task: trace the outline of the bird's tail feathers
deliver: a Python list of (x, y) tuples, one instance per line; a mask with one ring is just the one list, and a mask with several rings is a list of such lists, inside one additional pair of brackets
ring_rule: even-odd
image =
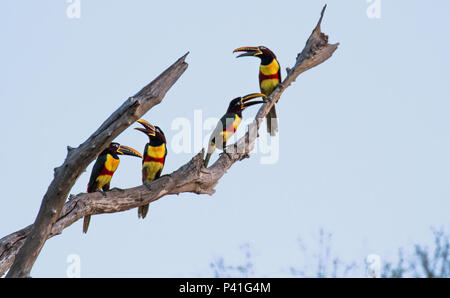
[(271, 136), (275, 136), (278, 131), (278, 122), (276, 110), (274, 105), (266, 116), (267, 130), (267, 131)]
[(205, 169), (208, 165), (210, 158), (212, 154), (213, 153), (207, 153), (204, 163), (204, 165)]
[(87, 233), (91, 217), (92, 216), (88, 215), (84, 217), (83, 226), (83, 233)]
[(147, 204), (143, 206), (139, 206), (138, 209), (138, 218), (140, 218), (144, 219), (146, 216), (148, 212), (149, 208), (149, 204)]

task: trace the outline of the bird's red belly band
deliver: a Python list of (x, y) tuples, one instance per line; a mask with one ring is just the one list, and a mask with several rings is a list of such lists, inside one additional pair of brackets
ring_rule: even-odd
[(261, 82), (268, 79), (279, 79), (278, 73), (267, 75), (266, 75), (261, 72), (260, 71), (259, 78), (260, 82)]
[(103, 168), (99, 175), (100, 176), (104, 175), (113, 176), (114, 172), (115, 171), (111, 171), (105, 168)]
[(230, 126), (223, 130), (224, 133), (229, 132), (227, 133), (232, 133), (236, 132), (237, 128), (234, 124), (231, 124)]
[(157, 162), (163, 164), (164, 164), (165, 158), (163, 157), (159, 158), (150, 156), (146, 156), (144, 160), (144, 162)]

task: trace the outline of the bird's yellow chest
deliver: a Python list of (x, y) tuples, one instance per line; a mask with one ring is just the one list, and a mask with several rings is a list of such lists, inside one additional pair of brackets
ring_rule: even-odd
[(278, 63), (276, 59), (273, 59), (273, 60), (270, 64), (266, 65), (260, 65), (260, 72), (265, 75), (270, 75), (277, 74), (280, 69), (279, 63)]
[(117, 169), (119, 165), (120, 161), (120, 159), (115, 159), (112, 155), (108, 154), (107, 153), (107, 158), (105, 163), (105, 167), (108, 171), (115, 172)]
[(161, 172), (164, 166), (166, 150), (166, 146), (167, 145), (163, 144), (159, 146), (148, 146), (146, 154), (144, 158), (142, 172), (142, 179), (144, 183), (144, 181), (151, 182), (156, 178), (157, 174)]
[(269, 95), (271, 94), (276, 87), (278, 85), (279, 81), (278, 79), (269, 79), (262, 81), (260, 84), (261, 92), (268, 96)]
[(280, 81), (279, 73), (280, 67), (276, 59), (274, 59), (270, 64), (266, 65), (260, 65), (260, 84), (261, 92), (267, 95), (270, 95), (273, 91)]
[(154, 180), (159, 172), (163, 170), (164, 164), (157, 162), (146, 162), (143, 164), (142, 173), (142, 181), (151, 182)]
[(166, 147), (165, 144), (161, 144), (160, 146), (148, 146), (147, 149), (147, 155), (153, 157), (157, 158), (161, 158), (165, 156), (166, 151)]
[(227, 141), (235, 132), (239, 126), (241, 124), (242, 120), (236, 113), (233, 121), (231, 125), (230, 123), (230, 126), (223, 130), (221, 134), (224, 142), (228, 142)]
[(119, 165), (120, 161), (120, 159), (116, 159), (109, 154), (108, 153), (104, 167), (104, 168), (101, 173), (97, 178), (97, 190), (98, 190), (102, 189), (104, 185), (110, 183), (113, 174), (117, 169)]

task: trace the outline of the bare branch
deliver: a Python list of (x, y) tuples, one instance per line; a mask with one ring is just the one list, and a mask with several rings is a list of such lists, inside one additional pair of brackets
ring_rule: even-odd
[[(244, 136), (226, 150), (227, 154), (222, 154), (212, 166), (206, 169), (203, 166), (203, 150), (190, 161), (169, 175), (165, 175), (150, 184), (151, 189), (141, 186), (122, 190), (116, 188), (107, 193), (107, 197), (94, 193), (87, 194), (83, 193), (72, 197), (65, 205), (58, 220), (53, 221), (44, 240), (60, 233), (65, 228), (86, 215), (117, 212), (127, 210), (150, 203), (166, 195), (188, 192), (213, 195), (215, 186), (231, 166), (237, 161), (244, 159), (251, 151), (258, 136), (258, 130), (259, 126), (271, 108), (280, 98), (285, 89), (303, 72), (316, 66), (329, 59), (337, 48), (338, 44), (328, 45), (328, 37), (319, 30), (325, 9), (324, 7), (319, 21), (308, 40), (302, 52), (298, 54), (296, 62), (293, 68), (288, 70), (288, 74), (284, 81), (276, 88), (268, 98), (268, 102), (262, 105), (248, 131)], [(6, 272), (12, 261), (28, 235), (34, 229), (29, 226), (0, 240), (0, 276)], [(141, 90), (135, 97), (144, 96), (164, 82), (160, 81), (152, 87), (153, 83)], [(95, 134), (100, 135), (102, 130), (116, 123), (106, 124), (109, 118)], [(140, 117), (133, 117), (139, 112), (135, 112), (129, 119), (127, 127)], [(30, 272), (21, 271), (18, 276), (24, 276)], [(133, 111), (137, 111), (142, 107), (138, 105)], [(69, 156), (73, 153), (77, 149), (70, 150)], [(70, 189), (65, 193), (66, 197)]]
[(111, 141), (154, 106), (161, 102), (166, 93), (184, 72), (188, 66), (184, 61), (187, 54), (177, 61), (152, 82), (146, 86), (134, 96), (129, 98), (83, 143), (77, 148), (68, 148), (68, 153), (63, 165), (54, 169), (54, 178), (43, 198), (39, 212), (31, 230), (8, 273), (7, 277), (24, 277), (28, 276), (35, 261), (50, 233), (53, 225), (59, 217), (70, 190), (78, 178), (86, 168), (106, 147)]
[(280, 98), (285, 89), (293, 83), (300, 74), (320, 64), (329, 59), (337, 48), (340, 43), (332, 44), (328, 44), (328, 36), (321, 32), (320, 27), (326, 7), (326, 4), (323, 9), (318, 23), (309, 37), (303, 50), (297, 56), (296, 62), (293, 68), (287, 68), (287, 77), (275, 89), (267, 99), (267, 103), (261, 106), (253, 122), (249, 127), (248, 131), (245, 136), (240, 139), (234, 146), (227, 148), (227, 154), (222, 155), (212, 167), (222, 168), (224, 172), (229, 169), (234, 162), (241, 160), (248, 156), (249, 152), (253, 149), (254, 143), (258, 135), (259, 126), (272, 107)]

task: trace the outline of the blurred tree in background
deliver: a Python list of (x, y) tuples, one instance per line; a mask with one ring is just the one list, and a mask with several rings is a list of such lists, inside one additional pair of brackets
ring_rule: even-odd
[[(444, 228), (436, 229), (432, 227), (433, 241), (433, 245), (430, 247), (418, 243), (414, 244), (412, 248), (399, 248), (396, 262), (390, 261), (383, 261), (379, 276), (385, 278), (402, 278), (406, 277), (425, 278), (446, 278), (450, 277), (450, 234), (445, 232)], [(306, 245), (299, 238), (299, 248), (305, 260), (309, 260), (309, 264), (305, 264), (300, 267), (292, 266), (288, 268), (289, 275), (293, 277), (312, 277), (323, 278), (356, 277), (367, 277), (368, 267), (369, 265), (366, 260), (347, 262), (341, 260), (332, 249), (332, 234), (321, 229), (319, 231), (318, 246), (315, 252), (311, 254)], [(256, 277), (254, 264), (251, 248), (249, 244), (245, 244), (240, 247), (241, 252), (243, 253), (244, 261), (239, 264), (233, 265), (227, 264), (224, 257), (219, 257), (210, 264), (214, 277)]]
[(396, 264), (386, 262), (383, 268), (382, 277), (393, 278), (409, 277), (428, 278), (446, 278), (450, 277), (450, 261), (449, 257), (450, 249), (450, 234), (445, 232), (443, 228), (437, 229), (432, 228), (432, 231), (434, 239), (434, 243), (432, 247), (428, 247), (420, 244), (415, 244), (413, 248), (413, 252), (407, 255), (406, 256), (403, 249), (399, 249), (398, 254), (398, 259)]

